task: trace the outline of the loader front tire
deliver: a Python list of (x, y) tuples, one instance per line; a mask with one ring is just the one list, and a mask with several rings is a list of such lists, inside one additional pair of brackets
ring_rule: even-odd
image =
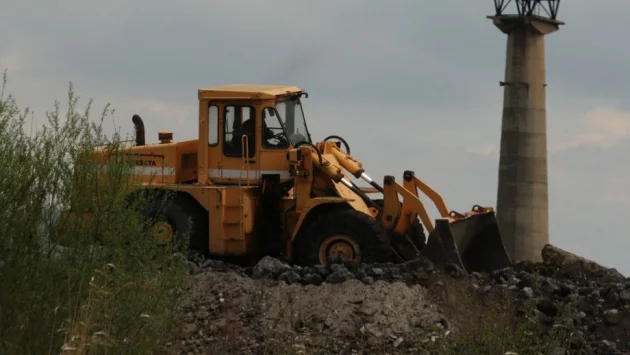
[(417, 219), (412, 225), (408, 233), (409, 237), (418, 250), (423, 250), (426, 246), (426, 236), (423, 225)]
[[(426, 245), (427, 239), (425, 232), (424, 227), (420, 221), (416, 219), (406, 234), (406, 235), (418, 250), (424, 249)], [(383, 199), (375, 199), (374, 202), (382, 208), (383, 206)]]
[(392, 247), (388, 238), (376, 221), (371, 217), (362, 212), (348, 208), (343, 208), (321, 214), (302, 227), (300, 232), (296, 238), (295, 249), (296, 263), (304, 265), (329, 265), (333, 259), (339, 258), (345, 261), (361, 263), (388, 262), (392, 260)]

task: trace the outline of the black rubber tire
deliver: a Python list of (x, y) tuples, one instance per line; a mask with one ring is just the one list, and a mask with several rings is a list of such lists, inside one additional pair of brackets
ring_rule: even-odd
[(321, 265), (319, 258), (319, 248), (326, 238), (335, 234), (345, 234), (354, 240), (359, 246), (361, 256), (360, 263), (390, 262), (394, 254), (389, 239), (383, 230), (373, 218), (362, 212), (349, 208), (342, 208), (321, 214), (317, 216), (302, 227), (296, 239), (295, 248), (295, 260), (297, 264), (313, 266), (314, 265)]
[(408, 233), (408, 236), (411, 240), (418, 250), (424, 249), (426, 245), (426, 236), (424, 228), (420, 221), (416, 220), (412, 225)]
[[(407, 236), (412, 242), (418, 250), (424, 249), (426, 245), (426, 236), (424, 228), (421, 222), (417, 219), (416, 219), (409, 230)], [(382, 208), (383, 206), (383, 199), (375, 199), (374, 202)]]
[[(147, 222), (156, 221), (156, 218), (167, 221), (171, 226), (175, 233), (174, 240), (176, 244), (176, 249), (191, 256), (195, 254), (208, 255), (208, 249), (209, 229), (207, 213), (201, 208), (196, 205), (189, 197), (181, 196), (177, 196), (172, 200), (167, 203), (162, 199), (158, 197), (146, 206), (141, 212)], [(182, 248), (187, 240), (183, 240), (188, 233), (189, 238), (187, 251)], [(148, 224), (144, 227), (148, 229), (151, 226)], [(189, 225), (189, 217), (191, 222)]]

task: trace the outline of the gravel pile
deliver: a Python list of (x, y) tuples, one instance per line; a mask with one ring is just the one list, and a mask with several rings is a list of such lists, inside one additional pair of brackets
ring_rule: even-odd
[(214, 271), (224, 272), (228, 271), (257, 280), (274, 280), (283, 281), (289, 285), (294, 284), (308, 285), (337, 284), (354, 279), (368, 285), (380, 280), (390, 282), (400, 281), (408, 283), (421, 284), (429, 279), (430, 274), (438, 272), (430, 261), (426, 258), (417, 259), (401, 264), (387, 263), (363, 264), (357, 264), (338, 262), (333, 264), (328, 267), (320, 266), (313, 267), (291, 266), (277, 259), (268, 256), (263, 258), (253, 267), (245, 268), (214, 260), (207, 260), (190, 264), (191, 274), (195, 275), (203, 272)]
[[(564, 324), (574, 332), (566, 353), (577, 354), (623, 354), (630, 353), (630, 278), (626, 278), (614, 269), (610, 269), (547, 244), (543, 251), (543, 263), (520, 262), (512, 267), (495, 271), (489, 274), (473, 273), (469, 276), (473, 280), (473, 286), (479, 293), (490, 293), (497, 290), (508, 290), (521, 302), (533, 301), (542, 325)], [(566, 309), (571, 305), (574, 309)]]
[[(436, 307), (427, 300), (427, 289), (420, 285), (408, 285), (399, 281), (385, 281), (396, 268), (385, 265), (371, 268), (361, 267), (351, 272), (345, 265), (336, 264), (328, 268), (292, 268), (277, 260), (266, 258), (249, 271), (251, 275), (241, 268), (223, 268), (220, 263), (197, 269), (194, 283), (182, 308), (183, 321), (174, 338), (166, 344), (169, 354), (322, 354), (383, 353), (392, 349), (416, 355), (424, 344), (435, 341), (446, 334), (450, 325)], [(422, 272), (418, 264), (406, 264), (410, 275), (418, 275)], [(217, 266), (225, 272), (215, 272)]]
[[(194, 282), (182, 310), (184, 316), (182, 324), (167, 345), (169, 354), (214, 354), (235, 352), (241, 354), (297, 354), (422, 353), (430, 344), (449, 341), (448, 333), (460, 331), (456, 318), (465, 310), (478, 313), (491, 312), (484, 301), (476, 303), (472, 309), (445, 307), (436, 297), (446, 298), (444, 288), (446, 283), (454, 283), (458, 289), (467, 289), (492, 303), (496, 294), (507, 294), (519, 304), (533, 302), (541, 324), (551, 326), (561, 324), (571, 329), (571, 341), (554, 353), (561, 354), (630, 354), (630, 280), (615, 271), (549, 245), (543, 251), (543, 264), (522, 263), (487, 274), (475, 273), (466, 276), (459, 270), (450, 267), (448, 274), (436, 269), (428, 259), (423, 258), (400, 264), (391, 263), (360, 265), (337, 263), (327, 267), (308, 267), (292, 266), (270, 257), (263, 258), (253, 267), (245, 268), (214, 260), (189, 264)], [(568, 304), (575, 304), (575, 309), (565, 310)]]

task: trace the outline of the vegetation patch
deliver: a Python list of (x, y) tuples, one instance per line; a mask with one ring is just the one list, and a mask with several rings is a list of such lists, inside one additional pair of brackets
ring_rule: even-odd
[[(184, 257), (172, 245), (156, 246), (152, 243), (140, 209), (153, 196), (146, 194), (129, 200), (125, 192), (137, 187), (128, 177), (134, 166), (123, 154), (125, 142), (117, 133), (107, 138), (102, 127), (113, 112), (107, 104), (98, 120), (91, 119), (91, 99), (82, 111), (78, 106), (79, 99), (70, 84), (65, 114), (61, 112), (61, 103), (56, 102), (52, 111), (46, 113), (46, 122), (40, 127), (32, 127), (30, 109), (20, 109), (13, 96), (5, 92), (7, 77), (5, 70), (0, 101), (0, 224), (0, 354), (143, 354), (155, 352), (165, 334), (176, 324), (178, 317), (174, 310), (181, 294), (188, 270)], [(89, 158), (96, 147), (108, 151), (109, 165), (105, 168)], [(61, 214), (65, 211), (72, 211), (73, 215)], [(62, 246), (52, 241), (64, 241)]]

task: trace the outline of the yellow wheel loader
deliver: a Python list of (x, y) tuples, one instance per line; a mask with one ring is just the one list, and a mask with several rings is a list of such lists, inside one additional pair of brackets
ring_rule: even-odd
[[(134, 178), (147, 183), (141, 188), (174, 191), (176, 197), (164, 214), (165, 218), (155, 223), (152, 230), (155, 243), (168, 243), (189, 231), (191, 248), (208, 256), (253, 256), (274, 255), (292, 263), (307, 265), (327, 264), (334, 258), (364, 263), (405, 261), (424, 255), (439, 266), (456, 265), (466, 272), (493, 270), (511, 265), (500, 235), (492, 208), (476, 206), (464, 214), (449, 211), (441, 196), (410, 171), (404, 171), (401, 184), (392, 176), (385, 176), (381, 185), (369, 177), (358, 160), (351, 156), (347, 142), (340, 137), (331, 136), (319, 142), (313, 142), (307, 127), (301, 100), (309, 95), (298, 87), (262, 85), (227, 85), (198, 90), (199, 114), (197, 139), (174, 143), (171, 132), (158, 132), (159, 143), (145, 144), (144, 125), (138, 114), (133, 117), (136, 133), (135, 145), (129, 148), (129, 159), (135, 159)], [(440, 215), (433, 223), (420, 199), (418, 189), (428, 196), (436, 206)], [(157, 199), (142, 209), (148, 219), (156, 216), (161, 202)], [(351, 180), (351, 176), (369, 183), (369, 187), (360, 187)], [(374, 193), (382, 194), (380, 199), (369, 198)], [(67, 210), (61, 220), (73, 213)]]

